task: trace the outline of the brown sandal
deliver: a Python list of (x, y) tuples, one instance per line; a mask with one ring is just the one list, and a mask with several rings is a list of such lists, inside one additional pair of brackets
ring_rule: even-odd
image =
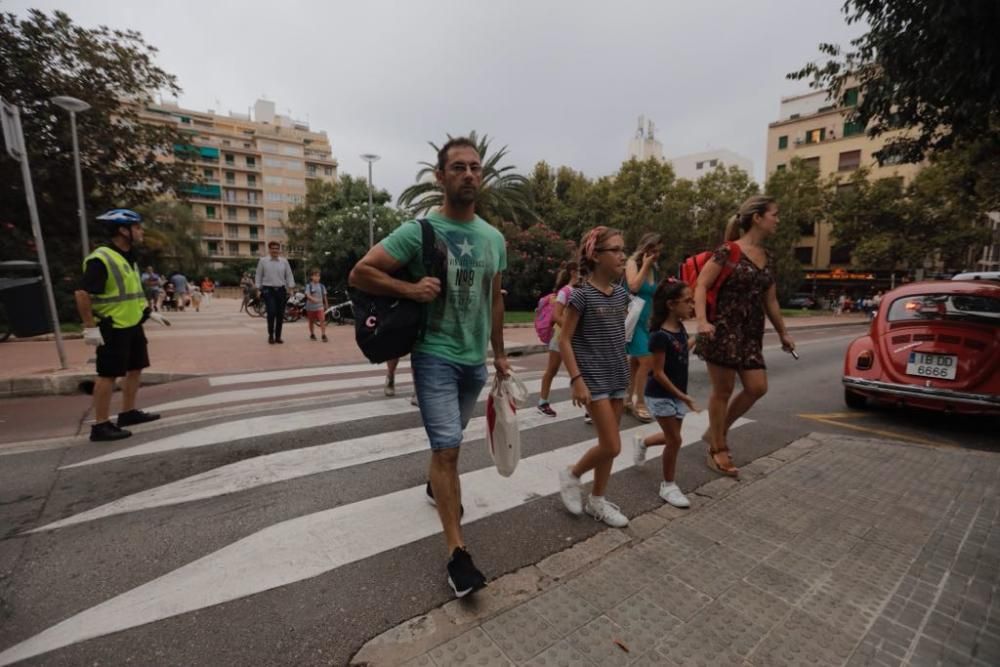
[(733, 464), (730, 452), (726, 445), (718, 449), (715, 449), (707, 431), (702, 435), (702, 439), (708, 444), (709, 449), (706, 463), (710, 469), (724, 475), (736, 478), (739, 474), (739, 469)]

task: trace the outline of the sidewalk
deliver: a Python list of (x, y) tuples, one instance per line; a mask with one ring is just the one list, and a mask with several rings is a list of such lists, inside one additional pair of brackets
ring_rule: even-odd
[[(308, 341), (306, 320), (285, 324), (283, 334), (286, 343), (280, 347), (266, 344), (266, 320), (239, 312), (240, 300), (215, 298), (199, 312), (165, 313), (173, 325), (168, 328), (151, 323), (145, 325), (152, 366), (144, 374), (144, 383), (153, 384), (197, 375), (276, 370), (363, 362), (364, 358), (354, 341), (354, 329), (352, 325), (328, 326), (329, 343), (316, 345)], [(86, 346), (80, 337), (64, 340), (69, 369), (59, 370), (55, 344), (50, 341), (28, 341), (0, 344), (0, 397), (8, 396), (76, 393), (79, 382), (92, 377), (94, 350)], [(544, 352), (546, 347), (540, 344), (532, 325), (506, 327), (504, 332), (507, 349), (511, 355)], [(864, 317), (851, 315), (838, 317), (826, 316), (787, 318), (789, 328), (814, 327), (863, 323)]]
[(670, 666), (702, 665), (772, 667), (799, 665), (968, 665), (984, 667), (1000, 664), (1000, 458), (986, 453), (814, 434), (743, 467), (740, 483), (723, 477), (694, 491), (692, 509), (684, 512), (667, 506), (635, 518), (626, 530), (610, 529), (534, 565), (497, 579), (471, 599), (454, 601), (405, 623), (368, 642), (351, 662), (358, 667), (483, 665)]

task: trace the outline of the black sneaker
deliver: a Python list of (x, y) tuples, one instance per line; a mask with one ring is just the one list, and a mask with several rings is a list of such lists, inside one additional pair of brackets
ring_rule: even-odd
[(160, 415), (155, 413), (148, 413), (134, 408), (133, 410), (119, 414), (117, 421), (118, 427), (135, 425), (155, 421), (160, 419)]
[(275, 342), (274, 337), (269, 335), (268, 340), (268, 344), (274, 344)]
[(277, 344), (283, 344), (283, 340), (280, 338), (275, 338), (274, 343)]
[(464, 548), (458, 547), (453, 552), (447, 565), (448, 577), (448, 582), (457, 598), (461, 598), (486, 586), (486, 578), (475, 566), (469, 554)]
[(121, 428), (110, 421), (106, 421), (92, 425), (90, 436), (90, 441), (97, 442), (107, 442), (119, 440), (127, 438), (133, 434), (129, 431)]
[[(434, 498), (432, 488), (429, 480), (426, 484), (426, 496), (427, 502), (431, 505), (435, 507), (437, 506), (436, 502)], [(464, 517), (464, 505), (460, 504), (460, 518)]]
[(315, 335), (314, 334), (310, 334), (310, 340), (315, 341), (317, 340)]

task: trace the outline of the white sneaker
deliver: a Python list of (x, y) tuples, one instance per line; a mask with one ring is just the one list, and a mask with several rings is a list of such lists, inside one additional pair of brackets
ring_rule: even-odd
[(682, 492), (676, 483), (669, 483), (665, 481), (661, 483), (659, 494), (662, 499), (667, 503), (675, 507), (685, 509), (690, 508), (691, 505), (688, 499)]
[(622, 514), (619, 507), (603, 498), (596, 498), (590, 495), (586, 504), (585, 511), (596, 520), (601, 521), (612, 527), (619, 528), (626, 527), (629, 523), (628, 518)]
[(410, 405), (415, 407), (419, 407), (418, 399), (416, 394), (413, 394), (410, 399)]
[(644, 441), (645, 437), (640, 434), (636, 434), (634, 437), (634, 443), (633, 460), (635, 466), (640, 466), (646, 461), (647, 447)]
[(394, 377), (387, 376), (385, 380), (384, 389), (384, 395), (387, 397), (394, 397), (395, 393)]
[(571, 514), (578, 515), (582, 514), (583, 510), (582, 503), (581, 484), (579, 478), (574, 477), (569, 468), (565, 468), (559, 472), (560, 490), (560, 495), (565, 507)]

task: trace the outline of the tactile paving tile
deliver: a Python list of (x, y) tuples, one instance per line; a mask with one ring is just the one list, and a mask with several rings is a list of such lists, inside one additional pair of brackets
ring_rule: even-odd
[(860, 538), (854, 537), (848, 534), (840, 534), (824, 531), (811, 531), (797, 537), (786, 545), (788, 549), (800, 555), (804, 556), (828, 566), (833, 567), (842, 559), (860, 542)]
[(804, 597), (809, 590), (809, 584), (798, 578), (765, 564), (761, 564), (747, 575), (743, 580), (791, 604), (795, 604)]
[(712, 601), (712, 598), (690, 586), (672, 575), (667, 575), (641, 590), (638, 594), (656, 605), (671, 615), (683, 621), (689, 620)]
[(523, 663), (524, 667), (590, 667), (595, 665), (581, 654), (568, 640), (562, 640), (527, 662)]
[(682, 625), (682, 621), (672, 616), (644, 597), (637, 595), (627, 599), (606, 613), (612, 621), (625, 630), (637, 653), (643, 650), (647, 650), (659, 642), (667, 632)]
[(730, 667), (743, 663), (743, 657), (731, 650), (721, 635), (704, 627), (691, 624), (686, 625), (670, 633), (662, 640), (655, 650), (680, 667)]
[(729, 652), (740, 656), (744, 658), (751, 653), (770, 628), (748, 614), (724, 606), (716, 600), (688, 624), (692, 627), (697, 626), (703, 631), (719, 638), (726, 647)]
[(599, 616), (601, 612), (583, 598), (564, 586), (561, 586), (550, 590), (529, 601), (526, 606), (534, 611), (547, 621), (560, 636), (565, 636)]
[(735, 531), (735, 527), (719, 521), (715, 518), (701, 514), (688, 519), (684, 519), (679, 522), (685, 528), (693, 531), (709, 539), (713, 542), (720, 542), (724, 540)]
[(736, 575), (742, 575), (747, 573), (753, 569), (758, 565), (758, 561), (723, 545), (717, 545), (700, 554), (698, 557), (703, 562), (729, 571)]
[(841, 630), (847, 635), (859, 639), (863, 637), (878, 615), (878, 607), (874, 605), (862, 605), (854, 604), (841, 597), (822, 590), (814, 590), (798, 605), (802, 610)]
[(663, 655), (656, 651), (648, 651), (636, 660), (631, 663), (631, 667), (678, 667), (677, 663), (670, 660)]
[(835, 628), (801, 611), (796, 611), (770, 632), (748, 658), (752, 664), (773, 667), (795, 666), (811, 664), (820, 665), (841, 665), (850, 657), (857, 643), (856, 639), (847, 636)]
[(437, 667), (467, 667), (472, 664), (482, 667), (513, 667), (513, 663), (503, 654), (501, 650), (486, 634), (481, 628), (475, 628), (430, 651), (430, 655)]
[(753, 535), (740, 531), (736, 531), (725, 539), (722, 543), (728, 548), (754, 560), (760, 561), (775, 553), (778, 548), (776, 544), (772, 543)]
[(740, 580), (740, 575), (715, 565), (701, 561), (699, 556), (686, 561), (672, 570), (670, 573), (696, 589), (714, 598)]
[(808, 582), (814, 582), (829, 579), (833, 574), (833, 570), (823, 564), (802, 556), (787, 549), (783, 548), (776, 551), (762, 561), (764, 564), (797, 577)]
[(612, 556), (594, 568), (580, 575), (566, 584), (569, 588), (602, 611), (610, 608), (659, 578), (664, 574), (637, 554), (630, 551)]
[(428, 654), (422, 654), (402, 664), (401, 667), (436, 667)]
[(484, 623), (481, 627), (513, 662), (522, 662), (540, 653), (557, 642), (562, 637), (539, 614), (524, 606), (518, 606)]
[(661, 572), (667, 572), (689, 558), (695, 556), (696, 552), (687, 547), (670, 542), (667, 538), (662, 538), (658, 535), (646, 540), (632, 549), (632, 553), (641, 558), (651, 566)]
[(719, 603), (729, 608), (742, 613), (769, 629), (785, 618), (792, 609), (792, 605), (779, 598), (751, 585), (736, 585), (726, 591), (717, 599)]
[(783, 545), (795, 537), (795, 532), (784, 526), (768, 518), (762, 518), (758, 516), (747, 515), (742, 525), (742, 530), (760, 538), (779, 545)]
[[(601, 616), (570, 635), (567, 639), (572, 646), (589, 661), (602, 667), (616, 665), (628, 665), (631, 660), (639, 654), (630, 644), (627, 632), (605, 616)], [(616, 640), (623, 643), (630, 650), (626, 652), (615, 643)]]
[(679, 546), (684, 547), (695, 553), (700, 553), (714, 546), (716, 542), (712, 539), (701, 534), (685, 526), (681, 522), (675, 521), (663, 529), (656, 537), (663, 536)]

